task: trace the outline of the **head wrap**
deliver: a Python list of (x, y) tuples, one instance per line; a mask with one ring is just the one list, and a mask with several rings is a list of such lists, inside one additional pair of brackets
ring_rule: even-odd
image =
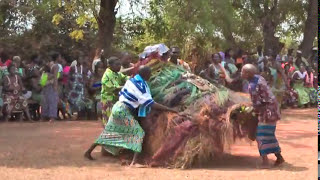
[(219, 53), (221, 57), (222, 61), (226, 60), (225, 59), (225, 53), (224, 53), (220, 51)]
[(95, 72), (95, 68), (98, 63), (102, 61), (101, 60), (100, 58), (96, 59), (92, 62), (92, 71)]
[(71, 66), (69, 67), (77, 66), (77, 60), (74, 60), (71, 64)]
[(20, 61), (22, 59), (18, 56), (14, 56), (13, 59), (13, 61)]
[(166, 53), (170, 50), (167, 46), (162, 43), (161, 44), (157, 44), (152, 46), (148, 46), (143, 50), (145, 51), (138, 56), (143, 59), (147, 57), (151, 54), (153, 53), (157, 53), (161, 56)]

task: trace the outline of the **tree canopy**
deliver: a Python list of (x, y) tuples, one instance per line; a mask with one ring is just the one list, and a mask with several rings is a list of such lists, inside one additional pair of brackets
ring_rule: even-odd
[[(258, 45), (263, 45), (266, 49), (272, 49), (276, 52), (280, 50), (280, 42), (284, 43), (286, 48), (300, 48), (306, 51), (312, 47), (316, 37), (314, 21), (315, 4), (314, 0), (204, 0), (200, 1), (196, 0), (185, 1), (181, 0), (135, 0), (130, 2), (131, 11), (126, 15), (118, 14), (119, 8), (126, 8), (124, 0), (85, 0), (81, 1), (73, 0), (1, 0), (0, 5), (0, 46), (13, 49), (21, 54), (27, 54), (32, 51), (44, 52), (52, 50), (58, 50), (69, 53), (75, 50), (80, 50), (90, 54), (97, 49), (105, 49), (108, 55), (115, 51), (130, 51), (138, 54), (148, 45), (156, 43), (164, 43), (170, 46), (180, 46), (186, 58), (193, 49), (197, 48), (204, 52), (211, 52), (240, 47), (247, 51), (252, 51)], [(139, 6), (145, 16), (133, 11)], [(311, 35), (307, 28), (313, 30)]]

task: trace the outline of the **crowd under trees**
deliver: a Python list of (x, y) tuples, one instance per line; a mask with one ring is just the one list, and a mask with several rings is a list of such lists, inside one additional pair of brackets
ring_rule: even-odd
[(302, 50), (303, 56), (308, 57), (313, 46), (317, 46), (317, 0), (205, 0), (193, 0), (189, 1), (177, 0), (135, 0), (129, 1), (130, 6), (128, 14), (118, 14), (119, 9), (124, 8), (125, 1), (110, 0), (3, 0), (0, 3), (0, 47), (4, 48), (11, 54), (22, 55), (29, 55), (35, 52), (45, 54), (49, 51), (53, 50), (68, 54), (79, 50), (93, 57), (97, 49), (103, 49), (107, 56), (119, 51), (130, 51), (136, 54), (141, 53), (146, 46), (160, 42), (172, 46), (177, 46), (181, 48), (185, 58), (196, 49), (201, 55), (218, 50), (242, 48), (246, 52), (253, 52), (258, 45), (263, 45), (265, 53), (269, 48), (278, 53), (290, 48)]

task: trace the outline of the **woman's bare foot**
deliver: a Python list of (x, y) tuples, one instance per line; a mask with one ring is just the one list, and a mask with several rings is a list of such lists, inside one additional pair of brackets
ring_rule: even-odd
[(96, 159), (92, 158), (91, 153), (87, 152), (84, 154), (84, 157), (90, 160), (94, 160)]
[(285, 162), (286, 161), (282, 158), (277, 158), (277, 159), (274, 164), (274, 166), (279, 166)]
[(259, 165), (258, 166), (259, 169), (270, 169), (271, 168), (268, 157), (267, 156), (263, 156), (262, 159), (262, 163)]
[(145, 168), (148, 166), (140, 164), (136, 163), (135, 164), (131, 163), (130, 166), (130, 167), (139, 168)]
[(49, 122), (49, 123), (53, 123), (55, 120), (54, 119), (50, 119)]

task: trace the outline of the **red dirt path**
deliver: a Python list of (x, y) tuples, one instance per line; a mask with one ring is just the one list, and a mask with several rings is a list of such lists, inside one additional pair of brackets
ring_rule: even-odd
[[(93, 162), (83, 159), (83, 153), (99, 134), (101, 131), (101, 127), (100, 123), (91, 121), (74, 122), (57, 122), (52, 124), (46, 123), (0, 123), (0, 179), (8, 180), (51, 179), (63, 180), (84, 179), (92, 180), (115, 179), (158, 179), (213, 179), (217, 180), (238, 179), (250, 179), (268, 180), (272, 179), (299, 180), (312, 180), (317, 178), (317, 122), (316, 109), (302, 109), (298, 110), (287, 110), (283, 111), (282, 118), (277, 127), (277, 136), (287, 163), (281, 167), (269, 170), (264, 170), (256, 169), (256, 164), (259, 160), (259, 156), (255, 142), (239, 142), (231, 148), (231, 154), (226, 155), (208, 167), (189, 170), (174, 170), (158, 168), (137, 169), (125, 167), (120, 165), (118, 160), (110, 157), (101, 157), (99, 151), (98, 147), (92, 155), (98, 159)], [(274, 160), (274, 157), (269, 157)]]

